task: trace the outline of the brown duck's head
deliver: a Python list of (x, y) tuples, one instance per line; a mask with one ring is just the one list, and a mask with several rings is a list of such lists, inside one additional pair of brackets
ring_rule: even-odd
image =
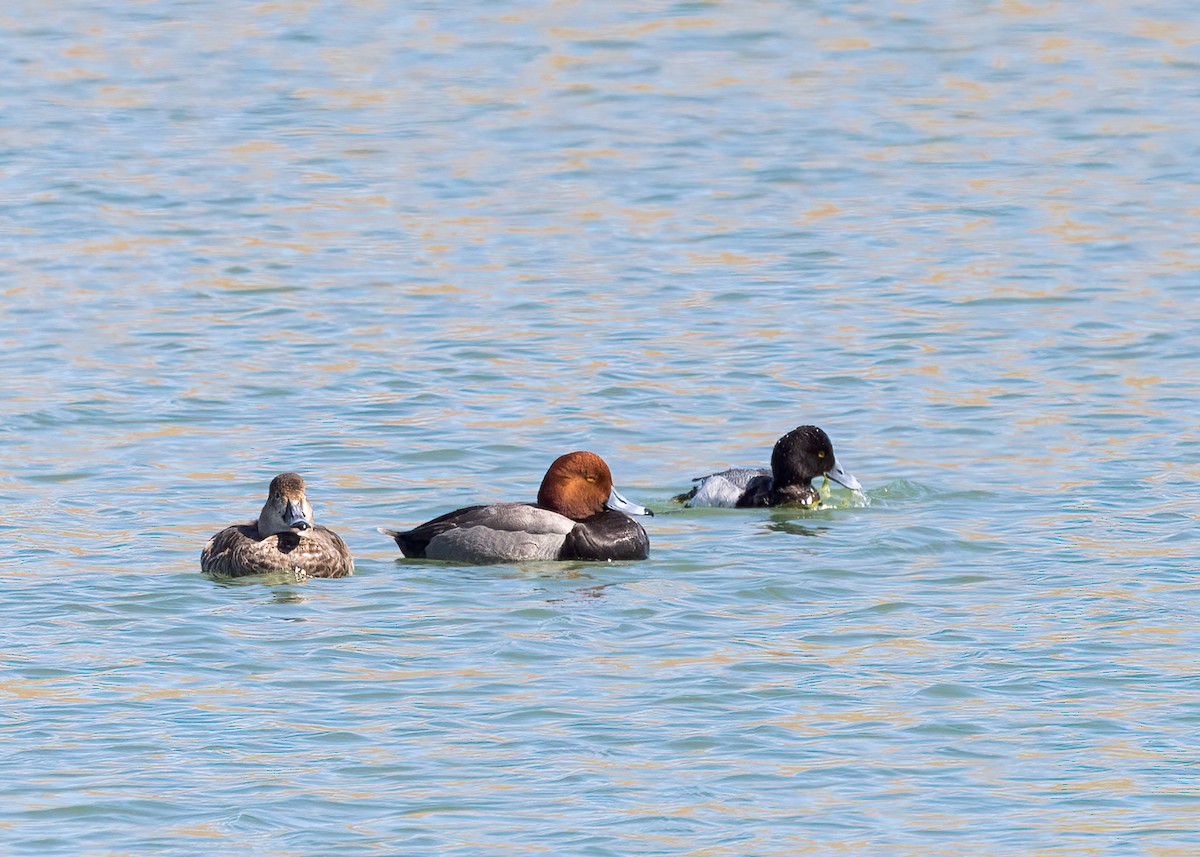
[(314, 526), (313, 510), (307, 499), (304, 480), (299, 474), (288, 472), (277, 475), (270, 484), (267, 500), (258, 518), (258, 526), (260, 537), (283, 533), (291, 533), (301, 537), (310, 532)]

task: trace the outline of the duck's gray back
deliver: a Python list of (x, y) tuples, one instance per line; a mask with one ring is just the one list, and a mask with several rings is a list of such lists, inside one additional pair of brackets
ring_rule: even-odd
[(481, 527), (449, 530), (433, 538), (426, 547), (425, 558), (474, 564), (556, 559), (566, 536), (555, 534), (536, 534), (493, 530)]
[(753, 480), (764, 478), (771, 480), (771, 470), (762, 468), (734, 468), (697, 478), (696, 492), (685, 504), (691, 507), (703, 506), (714, 507), (735, 507)]
[(470, 563), (483, 563), (557, 559), (567, 535), (575, 527), (575, 521), (551, 511), (523, 503), (502, 503), (467, 509), (441, 519), (443, 528), (429, 539), (424, 554), (425, 558)]

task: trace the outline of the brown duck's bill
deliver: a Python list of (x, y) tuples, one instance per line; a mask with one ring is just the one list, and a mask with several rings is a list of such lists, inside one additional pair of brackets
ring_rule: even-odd
[(285, 510), (284, 521), (288, 527), (296, 531), (302, 531), (311, 529), (313, 525), (302, 510), (290, 502)]

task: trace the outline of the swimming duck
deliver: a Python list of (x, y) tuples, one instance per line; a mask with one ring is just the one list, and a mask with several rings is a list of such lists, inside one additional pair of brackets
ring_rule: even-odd
[(353, 574), (353, 559), (343, 540), (329, 528), (314, 524), (312, 509), (307, 499), (304, 480), (297, 473), (281, 473), (271, 481), (266, 502), (256, 521), (228, 527), (211, 538), (202, 551), (201, 562), (203, 572), (221, 576), (239, 576), (276, 572), (286, 572), (302, 577), (336, 578)]
[(770, 470), (758, 468), (735, 468), (693, 479), (699, 485), (673, 499), (690, 507), (754, 507), (788, 505), (814, 506), (820, 502), (820, 495), (811, 483), (816, 476), (825, 476), (851, 490), (858, 491), (862, 489), (856, 478), (842, 469), (836, 460), (832, 444), (827, 434), (817, 426), (803, 425), (789, 432), (777, 441), (772, 452)]
[(613, 487), (610, 469), (601, 457), (591, 452), (576, 451), (557, 458), (547, 471), (540, 486), (536, 503), (503, 503), (467, 507), (451, 512), (403, 533), (380, 527), (378, 531), (393, 538), (405, 556), (476, 564), (533, 560), (626, 560), (647, 558), (650, 544), (644, 528), (624, 513), (653, 516), (653, 512), (625, 499)]

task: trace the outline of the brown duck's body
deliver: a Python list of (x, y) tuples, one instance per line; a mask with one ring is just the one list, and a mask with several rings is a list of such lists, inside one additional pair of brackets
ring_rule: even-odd
[(215, 535), (206, 545), (201, 554), (202, 571), (210, 574), (230, 577), (283, 572), (313, 578), (338, 578), (353, 574), (353, 562), (349, 549), (338, 535), (326, 527), (318, 525), (301, 537), (287, 532), (260, 537), (256, 520), (247, 524), (231, 526)]
[(353, 574), (353, 562), (349, 549), (338, 535), (328, 528), (315, 524), (302, 477), (294, 473), (283, 473), (272, 480), (266, 502), (257, 520), (228, 527), (212, 537), (201, 552), (202, 571), (214, 575), (231, 577), (275, 573), (286, 573), (302, 578), (338, 578)]

